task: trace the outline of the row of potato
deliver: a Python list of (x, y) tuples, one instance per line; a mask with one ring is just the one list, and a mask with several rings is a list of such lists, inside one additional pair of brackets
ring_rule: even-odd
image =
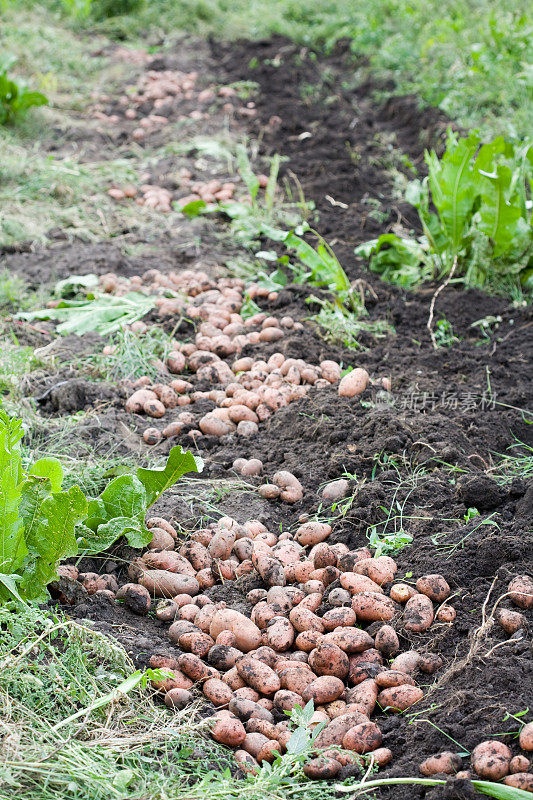
[[(137, 613), (147, 613), (156, 597), (155, 617), (170, 623), (169, 639), (181, 651), (173, 657), (153, 655), (151, 665), (168, 669), (173, 676), (156, 684), (170, 708), (181, 708), (192, 702), (195, 686), (217, 708), (211, 733), (216, 740), (237, 749), (236, 758), (246, 770), (256, 771), (261, 763), (284, 751), (291, 732), (283, 713), (312, 700), (315, 707), (311, 725), (325, 724), (316, 741), (317, 755), (304, 767), (308, 777), (334, 778), (344, 765), (364, 757), (384, 766), (394, 755), (383, 745), (379, 724), (370, 718), (375, 711), (402, 712), (423, 698), (423, 690), (415, 684), (418, 673), (434, 674), (443, 664), (439, 656), (411, 649), (402, 652), (398, 633), (411, 640), (435, 624), (453, 624), (455, 610), (447, 601), (452, 590), (442, 575), (424, 575), (412, 584), (393, 581), (398, 567), (387, 555), (372, 559), (367, 547), (351, 551), (343, 543), (327, 544), (331, 525), (308, 521), (291, 533), (273, 534), (255, 519), (241, 525), (229, 518), (195, 533), (184, 543), (166, 519), (153, 518), (147, 522), (154, 535), (150, 548), (128, 568), (131, 581), (113, 594)], [(500, 742), (488, 742), (471, 758), (477, 775), (499, 779), (524, 788), (532, 782), (523, 756), (515, 756)], [(246, 576), (255, 578), (258, 585), (246, 594), (252, 608), (250, 617), (208, 597), (210, 588)], [(526, 575), (512, 580), (508, 592), (513, 603), (521, 608), (533, 607), (533, 581)], [(422, 774), (457, 773), (458, 761), (453, 754), (443, 752), (421, 764)], [(500, 623), (509, 632), (525, 625), (522, 613), (502, 608)], [(79, 576), (86, 583), (98, 576)]]

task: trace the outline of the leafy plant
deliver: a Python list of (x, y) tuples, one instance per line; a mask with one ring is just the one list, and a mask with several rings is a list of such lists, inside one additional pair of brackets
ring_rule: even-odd
[(15, 59), (5, 59), (0, 68), (0, 125), (5, 125), (11, 123), (16, 119), (24, 115), (30, 108), (44, 105), (49, 102), (45, 95), (39, 92), (30, 90), (18, 83), (8, 76), (7, 71)]
[(94, 331), (104, 336), (119, 330), (124, 326), (140, 319), (155, 307), (155, 299), (136, 292), (131, 292), (123, 296), (107, 295), (90, 295), (84, 300), (61, 300), (56, 307), (37, 310), (16, 315), (20, 319), (31, 320), (35, 319), (60, 321), (56, 331), (62, 334), (76, 334), (80, 336), (89, 331)]
[(26, 600), (40, 601), (46, 598), (45, 586), (57, 577), (57, 563), (62, 559), (76, 555), (81, 550), (87, 553), (97, 553), (107, 548), (123, 534), (133, 547), (142, 547), (150, 541), (151, 534), (144, 525), (146, 511), (168, 487), (175, 483), (186, 472), (202, 470), (202, 462), (179, 447), (172, 448), (165, 466), (161, 469), (138, 468), (134, 474), (121, 475), (111, 480), (98, 498), (88, 499), (76, 484), (63, 491), (63, 468), (56, 458), (40, 458), (26, 473), (22, 467), (21, 443), (24, 433), (20, 419), (10, 419), (5, 412), (0, 410), (0, 602), (12, 596), (22, 602)]
[(533, 245), (531, 189), (533, 161), (533, 144), (514, 145), (499, 137), (483, 145), (477, 131), (461, 139), (449, 130), (445, 154), (440, 159), (434, 151), (425, 153), (429, 174), (425, 179), (411, 181), (406, 192), (406, 198), (417, 210), (424, 234), (415, 240), (387, 234), (356, 247), (355, 254), (370, 259), (370, 268), (379, 273), (386, 279), (404, 286), (413, 286), (424, 280), (449, 275), (456, 259), (458, 267), (455, 274), (469, 286), (491, 286), (496, 289), (507, 281), (523, 284), (528, 290), (533, 289)]
[(393, 533), (380, 535), (375, 526), (372, 526), (367, 533), (367, 537), (371, 548), (375, 549), (374, 556), (376, 558), (382, 555), (390, 555), (396, 553), (405, 547), (410, 545), (413, 540), (413, 536), (405, 532), (403, 528)]

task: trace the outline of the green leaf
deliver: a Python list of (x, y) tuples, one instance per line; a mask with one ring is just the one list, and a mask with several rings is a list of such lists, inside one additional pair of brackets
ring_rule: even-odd
[(17, 315), (17, 318), (26, 320), (39, 319), (50, 319), (60, 321), (56, 331), (62, 334), (75, 334), (80, 336), (89, 331), (94, 331), (105, 336), (122, 328), (143, 317), (155, 307), (155, 299), (135, 292), (131, 292), (123, 296), (107, 295), (101, 295), (91, 300), (75, 301), (62, 300), (56, 308), (49, 308)]
[(507, 166), (499, 164), (494, 172), (490, 173), (480, 170), (479, 173), (484, 179), (481, 195), (481, 205), (479, 211), (480, 219), (479, 228), (494, 242), (494, 256), (496, 257), (508, 251), (512, 246), (517, 234), (522, 215), (521, 207), (518, 198), (515, 204), (511, 203), (507, 198), (512, 178), (512, 170)]
[(18, 586), (17, 585), (20, 580), (20, 575), (16, 574), (4, 574), (0, 572), (0, 584), (7, 592), (8, 598), (5, 598), (6, 592), (0, 590), (0, 599), (7, 599), (10, 597), (14, 597), (17, 601), (23, 605), (26, 605), (25, 601), (21, 596), (18, 590)]
[(54, 564), (60, 559), (76, 555), (78, 550), (75, 535), (75, 525), (87, 514), (87, 500), (79, 487), (75, 485), (66, 491), (55, 493), (44, 499), (40, 508), (40, 518), (26, 537), (26, 543), (29, 551), (40, 556), (47, 561)]
[[(207, 204), (204, 200), (198, 199), (200, 200), (194, 200), (181, 207), (178, 207), (179, 211), (190, 219), (192, 219), (200, 215), (205, 212), (208, 208)], [(216, 206), (212, 206), (213, 210), (216, 209)]]
[(27, 552), (24, 537), (24, 528), (23, 521), (19, 514), (19, 506), (21, 495), (21, 487), (23, 476), (21, 463), (20, 444), (23, 434), (21, 420), (10, 419), (4, 411), (0, 410), (0, 573), (10, 574), (16, 572), (20, 567)]
[(62, 466), (58, 459), (50, 457), (40, 459), (34, 463), (28, 474), (30, 476), (50, 479), (51, 492), (57, 492), (61, 490), (64, 475)]
[(130, 518), (140, 516), (144, 516), (147, 506), (147, 494), (143, 483), (135, 475), (122, 475), (112, 480), (107, 486), (100, 496), (100, 500), (104, 506), (106, 514), (106, 519), (111, 520), (117, 517), (125, 517)]
[(54, 293), (56, 297), (65, 297), (69, 295), (76, 294), (81, 288), (86, 289), (91, 289), (98, 286), (98, 277), (92, 273), (84, 275), (72, 275), (67, 278), (56, 283), (54, 289)]
[(420, 242), (412, 239), (405, 239), (392, 234), (383, 234), (378, 239), (374, 239), (360, 245), (354, 250), (355, 255), (370, 259), (370, 269), (380, 274), (384, 280), (406, 287), (413, 287), (432, 276), (433, 269), (428, 260), (427, 254)]
[(40, 519), (41, 509), (42, 504), (47, 497), (49, 497), (52, 491), (52, 487), (50, 479), (34, 476), (30, 476), (23, 483), (21, 489), (21, 494), (19, 506), (19, 512), (24, 524), (24, 533), (26, 542), (33, 534), (33, 532)]
[(252, 200), (256, 199), (260, 185), (258, 177), (254, 173), (251, 166), (245, 145), (237, 145), (236, 157), (238, 169), (250, 193)]
[(126, 517), (117, 517), (104, 524), (99, 525), (96, 532), (83, 525), (78, 526), (77, 531), (79, 549), (86, 554), (95, 554), (107, 550), (120, 536), (125, 536), (130, 546), (141, 549), (146, 546), (152, 539), (152, 534), (140, 520)]
[(137, 477), (144, 486), (146, 490), (147, 500), (147, 507), (151, 506), (165, 490), (177, 482), (181, 476), (188, 472), (201, 472), (203, 468), (203, 462), (201, 458), (195, 456), (189, 451), (183, 451), (180, 446), (174, 446), (170, 452), (165, 467), (161, 469), (152, 469), (138, 468), (136, 472)]

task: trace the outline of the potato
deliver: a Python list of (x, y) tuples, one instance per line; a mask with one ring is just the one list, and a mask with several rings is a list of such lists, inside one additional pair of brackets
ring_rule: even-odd
[(520, 575), (512, 579), (508, 586), (508, 590), (512, 602), (519, 607), (525, 609), (529, 609), (533, 608), (533, 581), (531, 577), (527, 575)]
[(268, 763), (272, 763), (275, 757), (281, 750), (281, 745), (279, 741), (275, 740), (268, 740), (263, 746), (257, 756), (257, 761), (261, 763), (266, 760)]
[(325, 540), (330, 534), (333, 528), (328, 523), (312, 522), (307, 522), (300, 526), (296, 531), (295, 540), (304, 547), (315, 545)]
[(360, 754), (367, 753), (380, 747), (382, 740), (382, 735), (378, 726), (374, 723), (369, 721), (365, 721), (349, 729), (345, 734), (342, 741), (342, 746), (346, 749), (354, 751)]
[(317, 676), (305, 665), (294, 662), (294, 666), (289, 666), (279, 672), (281, 688), (288, 690), (297, 694), (302, 695), (307, 687)]
[(209, 569), (204, 569), (197, 572), (196, 578), (201, 588), (205, 589), (213, 587), (216, 583), (216, 579), (212, 573), (211, 568), (207, 568)]
[(151, 595), (170, 598), (178, 594), (186, 593), (192, 596), (198, 594), (200, 587), (198, 580), (196, 578), (186, 575), (173, 573), (160, 569), (150, 569), (143, 571), (138, 580), (140, 585), (145, 587), (149, 591)]
[(229, 419), (236, 424), (242, 421), (250, 421), (257, 423), (259, 420), (255, 412), (246, 406), (241, 404), (237, 404), (230, 406), (228, 411)]
[(349, 627), (345, 627), (325, 634), (324, 641), (331, 642), (339, 647), (348, 654), (359, 653), (372, 647), (374, 642), (367, 632), (357, 628)]
[(307, 686), (302, 698), (306, 704), (309, 700), (313, 700), (315, 704), (322, 704), (336, 700), (343, 694), (345, 688), (343, 682), (340, 678), (333, 676), (326, 676), (324, 675), (317, 678)]
[(236, 532), (233, 530), (225, 529), (215, 533), (210, 542), (207, 549), (211, 557), (215, 559), (227, 559), (230, 557), (232, 549), (236, 541)]
[(354, 572), (364, 575), (372, 580), (379, 585), (392, 581), (397, 570), (397, 566), (394, 560), (387, 556), (381, 556), (377, 558), (362, 559), (354, 564)]
[(273, 717), (271, 713), (254, 701), (235, 695), (229, 704), (229, 710), (237, 716), (241, 721), (246, 722), (252, 718), (265, 720), (271, 722), (273, 721)]
[(302, 709), (305, 704), (301, 695), (291, 691), (281, 689), (273, 696), (274, 706), (278, 711), (291, 711), (296, 705), (300, 705)]
[(158, 550), (174, 550), (175, 541), (171, 535), (165, 530), (158, 528), (151, 528), (152, 535), (152, 541), (147, 545), (149, 549)]
[(449, 586), (444, 577), (439, 574), (431, 574), (420, 577), (416, 582), (416, 588), (421, 594), (425, 595), (435, 602), (442, 603), (449, 596), (451, 591)]
[(241, 474), (244, 476), (257, 476), (262, 472), (263, 466), (262, 462), (258, 458), (253, 458), (247, 461), (246, 461), (241, 470)]
[(510, 772), (513, 774), (521, 772), (527, 772), (531, 765), (529, 759), (522, 755), (517, 755), (511, 759), (510, 766)]
[(210, 650), (215, 644), (212, 638), (195, 627), (195, 630), (187, 631), (180, 635), (178, 639), (177, 644), (184, 650), (191, 652), (201, 658), (205, 658)]
[(362, 713), (355, 711), (356, 712), (345, 713), (340, 715), (329, 721), (325, 728), (320, 732), (315, 742), (317, 747), (329, 747), (333, 745), (341, 745), (345, 735), (349, 730), (357, 725), (368, 721)]
[(320, 363), (320, 368), (322, 377), (330, 383), (335, 383), (340, 380), (341, 374), (341, 369), (340, 365), (336, 362), (331, 360), (325, 360)]
[(506, 633), (511, 635), (524, 626), (526, 621), (524, 615), (518, 612), (506, 609), (499, 609), (496, 614), (496, 618), (499, 623)]
[(387, 596), (372, 592), (364, 592), (354, 595), (352, 602), (352, 608), (356, 613), (357, 619), (364, 622), (383, 621), (389, 621), (394, 615), (394, 604)]
[(170, 669), (166, 668), (166, 671), (170, 673), (169, 677), (158, 680), (152, 680), (152, 687), (157, 690), (161, 691), (165, 693), (175, 688), (183, 690), (187, 690), (191, 688), (193, 684), (191, 680), (186, 675), (182, 673), (180, 669)]
[(180, 554), (189, 561), (194, 571), (199, 571), (211, 567), (213, 561), (213, 557), (205, 546), (196, 541), (189, 541), (180, 548)]
[(115, 596), (117, 600), (123, 600), (125, 606), (134, 613), (141, 615), (146, 615), (150, 609), (151, 603), (151, 597), (149, 592), (145, 587), (132, 583), (127, 583), (118, 589)]
[(345, 572), (341, 574), (339, 579), (342, 587), (348, 591), (353, 595), (359, 593), (367, 591), (384, 594), (381, 586), (366, 576), (352, 572)]
[(379, 767), (382, 767), (391, 762), (393, 755), (390, 749), (381, 747), (367, 754), (367, 758), (369, 759), (371, 763)]
[(341, 588), (335, 588), (330, 591), (327, 599), (329, 604), (336, 607), (341, 607), (350, 603), (351, 601), (351, 597), (350, 592), (346, 590)]
[(252, 611), (251, 620), (261, 629), (266, 628), (269, 622), (277, 616), (276, 611), (264, 601), (259, 601)]
[(324, 625), (321, 619), (310, 610), (305, 608), (301, 608), (301, 604), (290, 611), (289, 618), (291, 623), (296, 630), (300, 632), (311, 630), (315, 630), (323, 633), (324, 629)]
[(417, 651), (409, 650), (410, 651), (405, 651), (394, 658), (389, 667), (394, 670), (398, 670), (409, 674), (415, 671), (419, 665), (422, 657)]
[(435, 654), (427, 653), (422, 656), (418, 664), (419, 669), (425, 673), (429, 674), (433, 674), (441, 668), (443, 664), (443, 660), (439, 655)]
[(226, 683), (219, 679), (214, 678), (210, 678), (205, 681), (202, 687), (202, 690), (205, 696), (216, 706), (227, 706), (234, 697), (234, 693)]
[(264, 553), (255, 550), (252, 554), (252, 563), (262, 579), (267, 586), (284, 586), (286, 582), (283, 566), (280, 561)]
[(143, 433), (143, 439), (145, 443), (152, 446), (157, 444), (161, 441), (162, 437), (162, 433), (157, 428), (153, 427), (148, 427)]
[[(324, 637), (324, 634), (317, 630), (310, 629), (299, 633), (295, 641), (296, 647), (300, 650), (308, 653), (316, 647)], [(335, 641), (334, 643), (339, 643)]]
[(242, 744), (243, 751), (244, 750), (255, 758), (267, 742), (269, 742), (269, 738), (263, 734), (258, 732), (252, 732), (247, 734)]
[(444, 752), (430, 756), (420, 764), (419, 769), (422, 775), (430, 777), (436, 774), (456, 774), (461, 768), (462, 764), (460, 756), (450, 751), (444, 751)]
[(210, 626), (210, 634), (214, 639), (223, 630), (230, 630), (235, 634), (238, 648), (245, 653), (257, 648), (261, 645), (261, 633), (258, 627), (249, 619), (239, 612), (231, 609), (220, 609), (215, 614)]
[(522, 773), (515, 773), (508, 776), (503, 779), (504, 784), (529, 792), (533, 792), (533, 774), (524, 772)]
[(216, 716), (214, 724), (211, 730), (211, 734), (215, 740), (221, 743), (232, 747), (236, 747), (244, 741), (246, 737), (246, 732), (242, 722), (230, 714), (222, 716)]
[[(215, 644), (209, 651), (207, 657), (208, 663), (220, 671), (227, 671), (235, 666), (237, 659), (242, 658), (242, 652), (234, 647), (221, 644)], [(221, 633), (228, 633), (227, 631)]]
[(418, 687), (407, 685), (395, 687), (382, 690), (378, 696), (378, 703), (382, 709), (387, 709), (391, 711), (403, 711), (418, 702), (423, 696), (423, 691)]
[(141, 559), (148, 569), (157, 569), (189, 576), (195, 578), (195, 571), (189, 561), (178, 553), (167, 551), (161, 552), (145, 552)]
[(150, 402), (157, 401), (157, 395), (150, 390), (143, 388), (144, 389), (139, 389), (133, 393), (127, 401), (125, 407), (127, 412), (132, 413), (142, 413), (146, 403)]
[(435, 617), (438, 621), (446, 623), (450, 623), (454, 621), (456, 617), (456, 613), (455, 609), (451, 606), (447, 604), (443, 604), (436, 612)]
[(356, 704), (369, 717), (372, 713), (376, 704), (379, 691), (376, 681), (372, 677), (364, 680), (347, 692), (347, 699), (350, 704)]
[(276, 693), (281, 687), (280, 679), (276, 672), (264, 663), (250, 656), (245, 656), (237, 661), (236, 666), (240, 677), (251, 687), (262, 694), (270, 695)]
[(342, 679), (347, 677), (349, 670), (349, 659), (345, 652), (335, 644), (323, 640), (309, 655), (309, 664), (314, 672), (318, 675), (332, 675)]
[(164, 405), (160, 400), (156, 399), (151, 399), (144, 403), (143, 409), (144, 413), (151, 417), (156, 418), (160, 418), (164, 416), (166, 409)]
[(384, 625), (376, 632), (374, 639), (376, 648), (386, 657), (390, 657), (396, 654), (400, 648), (400, 644), (396, 632), (392, 626)]
[(291, 622), (283, 617), (275, 616), (267, 625), (267, 638), (268, 644), (275, 652), (283, 652), (289, 649), (293, 645), (295, 633)]
[(375, 678), (376, 684), (381, 688), (388, 688), (405, 685), (415, 685), (413, 678), (407, 674), (397, 670), (385, 670), (379, 673)]
[(177, 618), (181, 620), (186, 620), (194, 622), (196, 617), (200, 611), (199, 607), (192, 603), (188, 604), (185, 604), (179, 608)]
[(367, 387), (370, 379), (367, 371), (362, 368), (355, 368), (344, 376), (340, 381), (338, 389), (338, 393), (339, 397), (346, 397), (350, 398), (361, 394)]
[(300, 501), (303, 497), (303, 487), (296, 477), (291, 473), (285, 470), (282, 470), (275, 473), (272, 478), (273, 483), (280, 488), (280, 498), (284, 501), (292, 504)]
[(326, 630), (331, 631), (339, 627), (354, 627), (356, 620), (356, 614), (351, 608), (345, 607), (330, 609), (323, 615), (322, 619)]
[(434, 618), (434, 614), (432, 602), (426, 595), (418, 594), (410, 598), (406, 604), (404, 614), (404, 624), (405, 630), (416, 633), (425, 632), (431, 625)]
[(529, 752), (533, 751), (533, 722), (528, 722), (530, 723), (525, 724), (520, 731), (519, 740), (520, 747), (524, 750)]
[(169, 690), (166, 694), (164, 700), (166, 706), (171, 709), (181, 710), (191, 703), (193, 698), (192, 693), (182, 688), (177, 688), (177, 687)]
[[(371, 554), (368, 548), (364, 547), (365, 548), (359, 548), (355, 550), (345, 552), (339, 555), (338, 566), (342, 572), (353, 572), (355, 564), (360, 561), (371, 557)], [(333, 545), (336, 549), (339, 545)]]
[(474, 770), (480, 777), (490, 780), (500, 780), (508, 774), (512, 755), (510, 749), (502, 742), (495, 740), (487, 740), (476, 746), (472, 752), (471, 757), (471, 763)]
[(335, 759), (330, 757), (326, 757), (322, 755), (306, 762), (303, 767), (303, 771), (306, 776), (311, 779), (322, 780), (330, 780), (336, 777), (340, 771), (342, 767), (341, 763)]
[(399, 583), (393, 585), (390, 590), (390, 597), (396, 602), (401, 603), (405, 603), (413, 596), (417, 593), (415, 589), (407, 584), (403, 583)]
[(349, 491), (349, 481), (345, 479), (338, 479), (327, 484), (322, 491), (322, 499), (326, 502), (335, 502), (346, 497)]
[(236, 750), (234, 756), (236, 762), (243, 773), (253, 775), (257, 774), (259, 770), (259, 765), (254, 757), (244, 750)]
[(319, 607), (322, 601), (322, 594), (318, 592), (311, 592), (306, 596), (302, 599), (298, 605), (301, 610), (306, 609), (310, 611), (315, 612)]

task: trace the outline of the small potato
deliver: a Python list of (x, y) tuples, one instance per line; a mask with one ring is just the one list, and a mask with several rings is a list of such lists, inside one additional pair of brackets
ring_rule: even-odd
[(481, 743), (474, 748), (471, 757), (471, 763), (474, 770), (480, 777), (492, 780), (500, 780), (508, 774), (512, 755), (510, 749), (502, 742), (495, 740), (488, 740)]
[(521, 748), (526, 751), (529, 752), (533, 751), (533, 722), (529, 722), (523, 726), (520, 732), (519, 739), (519, 743)]
[(427, 674), (433, 674), (441, 668), (443, 664), (443, 660), (439, 655), (435, 654), (427, 653), (422, 656), (418, 664), (419, 669), (423, 672)]
[(281, 689), (273, 696), (274, 706), (278, 711), (292, 711), (296, 705), (300, 705), (303, 708), (305, 704), (302, 697), (294, 692)]
[(163, 435), (161, 431), (154, 427), (148, 427), (143, 433), (143, 439), (145, 443), (152, 446), (158, 444), (161, 440)]
[(262, 694), (271, 695), (277, 692), (281, 687), (280, 678), (274, 671), (264, 663), (249, 656), (247, 656), (238, 660), (236, 664), (237, 670), (241, 678), (251, 687)]
[(503, 779), (504, 784), (529, 792), (533, 792), (533, 774), (524, 772), (522, 773), (515, 773), (508, 776)]
[(290, 611), (289, 618), (291, 623), (295, 629), (300, 632), (305, 631), (314, 630), (324, 633), (324, 625), (322, 621), (318, 616), (308, 609), (302, 608), (300, 603), (300, 605)]
[(456, 613), (455, 609), (451, 606), (447, 604), (443, 604), (436, 612), (435, 617), (439, 622), (450, 623), (454, 621), (456, 617)]
[(524, 615), (518, 612), (506, 609), (499, 609), (496, 615), (497, 620), (506, 633), (512, 635), (521, 628), (524, 627), (526, 621)]
[(200, 587), (197, 579), (186, 575), (171, 573), (165, 570), (158, 569), (144, 570), (139, 578), (139, 583), (147, 589), (151, 595), (170, 598), (178, 594), (185, 593), (195, 596), (199, 592)]
[(208, 651), (207, 659), (209, 664), (218, 670), (225, 672), (235, 666), (237, 659), (242, 657), (241, 651), (234, 647), (221, 644), (216, 644)]
[(379, 629), (374, 638), (376, 649), (380, 651), (384, 656), (389, 657), (396, 655), (400, 648), (399, 640), (396, 632), (392, 626), (384, 625)]
[(143, 412), (145, 404), (152, 401), (157, 401), (157, 395), (148, 389), (142, 388), (133, 393), (126, 403), (126, 411), (130, 413), (139, 413)]
[(321, 731), (317, 738), (315, 743), (317, 747), (329, 747), (333, 745), (341, 745), (345, 735), (349, 730), (357, 725), (368, 721), (362, 713), (357, 711), (342, 714), (329, 721), (325, 728)]
[(305, 547), (315, 545), (325, 540), (330, 535), (332, 528), (328, 523), (312, 522), (307, 522), (300, 526), (296, 531), (295, 540), (301, 545)]
[(378, 703), (382, 709), (387, 709), (393, 711), (403, 711), (418, 702), (423, 696), (423, 691), (417, 687), (408, 685), (405, 685), (382, 690), (378, 696)]
[(317, 630), (314, 630), (305, 630), (298, 634), (295, 641), (296, 647), (300, 650), (307, 653), (311, 652), (320, 642), (324, 638), (324, 634)]
[(258, 494), (264, 499), (275, 499), (279, 497), (281, 493), (281, 489), (273, 484), (263, 484), (257, 488)]
[(115, 596), (117, 600), (123, 600), (125, 606), (135, 614), (146, 615), (150, 609), (151, 603), (151, 597), (149, 592), (145, 587), (132, 583), (127, 583), (118, 589)]
[(175, 541), (173, 537), (165, 530), (158, 528), (152, 528), (152, 540), (148, 545), (148, 549), (163, 550), (174, 550)]
[(263, 746), (257, 755), (257, 760), (260, 764), (264, 761), (271, 763), (273, 762), (275, 757), (281, 750), (281, 745), (279, 741), (275, 740), (268, 740)]
[(261, 474), (263, 467), (263, 463), (259, 459), (254, 458), (247, 460), (241, 469), (241, 474), (244, 476), (256, 476)]
[(394, 670), (398, 670), (409, 674), (415, 671), (419, 665), (422, 657), (417, 651), (411, 650), (399, 654), (390, 664), (390, 668)]
[(368, 372), (362, 368), (356, 368), (345, 375), (340, 381), (338, 389), (338, 393), (339, 397), (346, 397), (351, 398), (360, 394), (367, 388), (370, 378)]
[(397, 570), (397, 566), (394, 560), (387, 556), (381, 556), (377, 558), (362, 559), (354, 565), (354, 572), (366, 576), (379, 585), (392, 581)]
[(369, 634), (359, 628), (345, 627), (328, 633), (324, 636), (324, 640), (335, 644), (348, 654), (359, 653), (373, 647), (373, 641)]
[(403, 583), (399, 583), (392, 586), (390, 590), (390, 596), (393, 601), (400, 603), (405, 603), (413, 596), (417, 593), (415, 589), (407, 584)]
[(216, 716), (214, 724), (211, 730), (211, 734), (216, 741), (231, 747), (236, 747), (244, 741), (246, 737), (246, 731), (241, 721), (229, 714), (222, 716)]
[(322, 378), (331, 383), (335, 383), (340, 380), (341, 374), (341, 369), (340, 365), (336, 362), (331, 360), (325, 360), (320, 363), (320, 367)]
[(356, 686), (350, 689), (347, 694), (347, 699), (350, 704), (355, 704), (361, 708), (369, 717), (372, 713), (376, 704), (379, 692), (378, 685), (374, 679), (370, 678), (363, 681)]
[(294, 629), (290, 621), (282, 617), (274, 617), (267, 626), (267, 638), (268, 644), (275, 652), (285, 652), (293, 645), (295, 633)]
[(335, 759), (329, 757), (321, 756), (317, 758), (311, 759), (304, 764), (303, 769), (304, 774), (310, 779), (323, 780), (331, 780), (336, 777), (342, 768), (341, 763)]
[(451, 591), (447, 582), (443, 576), (439, 574), (431, 574), (420, 577), (416, 582), (416, 588), (420, 593), (425, 595), (435, 602), (442, 603), (449, 596)]
[(533, 579), (527, 575), (521, 575), (512, 579), (508, 587), (508, 591), (510, 594), (510, 599), (514, 604), (523, 609), (529, 609), (533, 608)]
[(244, 750), (236, 750), (234, 756), (236, 762), (243, 773), (253, 775), (257, 774), (259, 770), (259, 765), (255, 758), (246, 751)]
[(379, 767), (382, 767), (391, 762), (393, 756), (392, 752), (389, 748), (381, 747), (367, 754), (367, 758), (371, 761), (371, 763)]
[(177, 688), (170, 689), (166, 694), (164, 700), (166, 706), (171, 709), (180, 710), (184, 708), (192, 702), (193, 697), (191, 692), (181, 688)]
[(285, 667), (279, 674), (281, 688), (288, 690), (297, 694), (302, 695), (307, 687), (317, 676), (305, 665), (294, 662), (294, 666)]
[(177, 350), (169, 353), (167, 357), (166, 364), (169, 371), (174, 374), (178, 374), (184, 371), (186, 366), (186, 360), (184, 354)]
[(340, 575), (340, 579), (341, 586), (352, 594), (355, 594), (367, 591), (384, 594), (383, 590), (380, 585), (376, 583), (368, 577), (352, 572), (345, 572)]
[(405, 606), (404, 619), (404, 624), (405, 630), (416, 633), (424, 632), (430, 627), (433, 622), (434, 616), (433, 606), (430, 598), (422, 594), (418, 594), (410, 598)]
[(395, 609), (392, 601), (384, 595), (372, 592), (364, 592), (354, 595), (352, 602), (352, 608), (355, 612), (358, 620), (365, 622), (382, 621), (387, 621), (393, 618)]
[(342, 607), (329, 610), (323, 615), (322, 619), (326, 630), (331, 631), (339, 627), (352, 627), (356, 621), (356, 614), (350, 607)]
[(249, 619), (239, 612), (229, 609), (220, 609), (215, 614), (210, 626), (210, 634), (214, 639), (223, 630), (230, 630), (235, 634), (237, 641), (237, 647), (242, 651), (246, 653), (260, 646), (262, 641), (261, 633), (258, 627)]
[(337, 479), (339, 480), (333, 481), (325, 486), (322, 491), (322, 499), (326, 502), (335, 502), (346, 497), (349, 491), (349, 481), (345, 479)]
[(448, 774), (452, 775), (460, 771), (462, 765), (460, 756), (450, 751), (444, 751), (444, 752), (430, 756), (421, 763), (419, 767), (421, 774), (429, 777), (438, 774)]
[(323, 640), (310, 654), (309, 659), (309, 664), (314, 672), (318, 675), (332, 675), (342, 679), (347, 677), (349, 670), (349, 660), (347, 655), (341, 648), (334, 644)]
[(313, 700), (315, 704), (322, 704), (334, 701), (342, 695), (345, 689), (343, 681), (339, 678), (332, 676), (320, 676), (307, 686), (302, 698), (306, 704), (309, 700)]
[(519, 755), (512, 758), (510, 764), (510, 772), (513, 774), (521, 772), (527, 772), (531, 765), (529, 759), (522, 755)]
[(382, 735), (378, 726), (374, 722), (367, 721), (359, 724), (351, 728), (344, 736), (342, 742), (342, 746), (346, 749), (362, 754), (367, 753), (380, 747), (382, 742)]
[(143, 410), (148, 416), (156, 418), (160, 418), (164, 416), (166, 409), (162, 402), (156, 399), (157, 400), (149, 400), (143, 405)]
[(269, 740), (269, 738), (263, 734), (258, 732), (252, 732), (247, 734), (242, 744), (243, 751), (244, 750), (255, 758), (264, 746)]
[(375, 679), (377, 685), (381, 688), (388, 688), (405, 685), (415, 685), (413, 678), (408, 674), (395, 670), (385, 670), (377, 675)]
[(211, 701), (216, 706), (224, 706), (228, 705), (234, 696), (233, 692), (227, 684), (221, 680), (214, 678), (210, 678), (202, 685), (202, 690), (207, 699)]
[(286, 582), (283, 566), (280, 561), (256, 550), (252, 554), (252, 563), (262, 579), (267, 586), (284, 586)]

